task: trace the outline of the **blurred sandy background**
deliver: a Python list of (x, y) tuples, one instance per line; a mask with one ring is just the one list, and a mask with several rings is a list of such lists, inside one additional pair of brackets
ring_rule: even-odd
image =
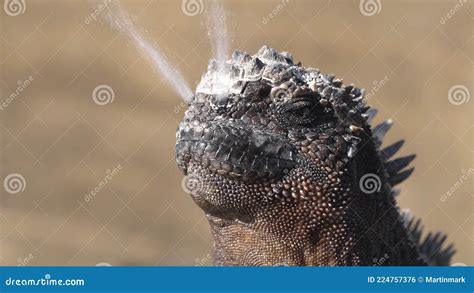
[[(178, 97), (140, 54), (125, 36), (109, 28), (104, 21), (90, 19), (94, 13), (89, 1), (28, 0), (18, 15), (0, 10), (0, 83), (2, 108), (0, 112), (1, 154), (1, 180), (5, 181), (11, 173), (24, 177), (24, 185), (1, 188), (0, 231), (0, 265), (95, 265), (101, 263), (116, 265), (210, 265), (210, 233), (204, 216), (181, 187), (182, 177), (174, 162), (175, 129), (185, 110)], [(381, 110), (376, 120), (391, 118), (396, 122), (385, 143), (389, 143), (401, 138), (407, 139), (402, 154), (417, 153), (416, 172), (403, 186), (399, 201), (402, 208), (410, 208), (423, 222), (428, 230), (445, 230), (458, 249), (454, 262), (474, 265), (473, 174), (467, 170), (474, 168), (473, 151), (473, 102), (467, 100), (473, 93), (473, 29), (474, 19), (473, 2), (443, 1), (382, 1), (373, 13), (360, 7), (360, 1), (248, 1), (225, 1), (229, 28), (233, 35), (231, 46), (253, 53), (263, 44), (292, 52), (296, 60), (344, 78), (345, 82), (365, 87), (371, 95), (368, 102)], [(189, 17), (182, 11), (182, 1), (122, 1), (137, 22), (147, 30), (146, 36), (159, 45), (193, 88), (204, 71), (211, 53), (204, 22), (204, 13)], [(92, 99), (94, 89), (105, 84), (113, 90), (114, 99), (102, 106)], [(464, 98), (450, 103), (448, 92), (464, 87)], [(87, 194), (97, 188), (101, 190), (86, 201)], [(104, 187), (101, 183), (107, 176), (111, 178)], [(463, 170), (468, 176), (462, 180)]]

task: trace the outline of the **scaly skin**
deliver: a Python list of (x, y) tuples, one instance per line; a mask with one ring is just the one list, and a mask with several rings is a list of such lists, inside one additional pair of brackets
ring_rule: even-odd
[[(396, 206), (392, 186), (404, 180), (413, 170), (401, 171), (414, 157), (385, 162), (402, 144), (394, 146), (385, 153), (379, 149), (387, 123), (373, 133), (369, 124), (370, 110), (364, 104), (362, 90), (349, 86), (329, 75), (322, 75), (318, 70), (293, 64), (290, 54), (263, 47), (253, 57), (237, 50), (226, 64), (224, 72), (216, 73), (218, 67), (214, 61), (210, 62), (208, 71), (204, 76), (177, 132), (177, 164), (186, 176), (186, 182), (194, 200), (207, 215), (214, 239), (214, 257), (216, 265), (315, 265), (373, 265), (383, 258), (383, 265), (423, 265), (427, 264), (420, 254)], [(368, 174), (375, 179), (362, 183), (363, 176)]]

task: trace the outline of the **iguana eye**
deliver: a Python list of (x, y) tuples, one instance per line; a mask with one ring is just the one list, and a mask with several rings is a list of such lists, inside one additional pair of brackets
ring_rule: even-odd
[(308, 97), (302, 97), (294, 99), (289, 103), (284, 105), (281, 112), (287, 122), (291, 122), (293, 124), (298, 124), (298, 125), (310, 123), (317, 118), (316, 114), (314, 110), (315, 106), (314, 100)]

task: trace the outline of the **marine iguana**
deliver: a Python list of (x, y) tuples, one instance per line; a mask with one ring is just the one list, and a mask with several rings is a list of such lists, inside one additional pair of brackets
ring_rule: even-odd
[(221, 70), (215, 60), (211, 60), (177, 132), (176, 153), (178, 166), (186, 176), (185, 183), (195, 201), (204, 211), (209, 221), (214, 240), (214, 264), (219, 265), (288, 265), (292, 266), (361, 265), (448, 265), (454, 250), (452, 245), (444, 247), (446, 236), (439, 232), (422, 239), (420, 223), (397, 208), (395, 197), (399, 191), (393, 187), (405, 180), (414, 170), (406, 169), (415, 155), (391, 159), (401, 147), (403, 140), (382, 149), (382, 139), (393, 123), (389, 120), (372, 128), (370, 122), (377, 111), (365, 105), (364, 90), (350, 85), (344, 86), (342, 81), (333, 75), (322, 74), (318, 69), (302, 67), (301, 63), (295, 64), (290, 53), (277, 51), (264, 46), (253, 56), (237, 50)]

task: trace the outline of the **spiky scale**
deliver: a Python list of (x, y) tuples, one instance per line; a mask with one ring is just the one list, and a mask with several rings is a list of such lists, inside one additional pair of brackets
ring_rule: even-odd
[(387, 162), (384, 164), (386, 172), (391, 176), (396, 174), (400, 171), (406, 167), (415, 159), (416, 155), (413, 155), (415, 154), (407, 156), (398, 158), (391, 161)]
[(380, 151), (381, 159), (384, 162), (388, 160), (390, 158), (396, 153), (398, 152), (403, 145), (404, 144), (404, 140), (400, 140), (385, 148)]
[(367, 123), (369, 123), (370, 124), (378, 112), (378, 110), (377, 109), (372, 107), (373, 108), (368, 109), (365, 113), (367, 116)]
[(414, 169), (415, 168), (411, 168), (396, 174), (390, 176), (389, 181), (392, 186), (394, 186), (404, 181), (405, 180), (413, 173)]
[(391, 128), (393, 124), (393, 120), (389, 119), (374, 127), (372, 132), (375, 140), (378, 145), (381, 145), (383, 141), (383, 139), (386, 134)]
[(401, 190), (397, 188), (392, 188), (391, 191), (391, 195), (394, 197), (396, 197), (400, 194)]

